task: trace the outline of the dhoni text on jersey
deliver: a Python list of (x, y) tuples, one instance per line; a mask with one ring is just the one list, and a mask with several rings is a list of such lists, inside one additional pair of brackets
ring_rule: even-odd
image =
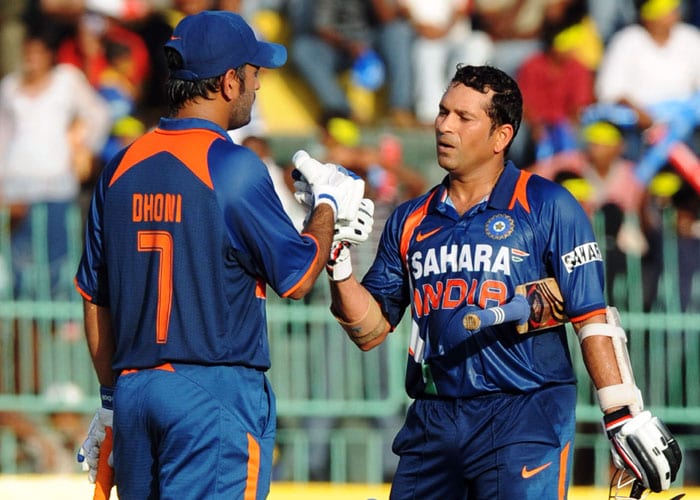
[(162, 193), (134, 193), (132, 196), (132, 222), (181, 222), (182, 216), (182, 194)]

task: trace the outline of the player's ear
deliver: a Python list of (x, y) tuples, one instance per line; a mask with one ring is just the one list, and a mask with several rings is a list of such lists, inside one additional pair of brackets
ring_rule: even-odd
[(242, 82), (238, 76), (236, 69), (229, 69), (222, 77), (221, 87), (221, 91), (224, 96), (228, 100), (232, 100), (236, 98), (240, 95), (240, 91)]
[(494, 152), (499, 153), (503, 152), (511, 141), (513, 137), (514, 133), (514, 127), (510, 124), (504, 124), (497, 127), (494, 131), (492, 135)]

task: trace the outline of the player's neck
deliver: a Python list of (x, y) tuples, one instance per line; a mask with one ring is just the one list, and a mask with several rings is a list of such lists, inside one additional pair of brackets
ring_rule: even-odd
[(501, 166), (500, 168), (486, 172), (474, 172), (469, 175), (457, 177), (451, 177), (448, 189), (448, 195), (458, 213), (462, 215), (470, 209), (483, 201), (489, 196), (496, 184), (505, 166)]

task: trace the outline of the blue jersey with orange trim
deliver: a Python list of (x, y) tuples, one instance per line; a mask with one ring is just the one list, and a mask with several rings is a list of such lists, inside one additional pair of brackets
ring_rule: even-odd
[(283, 298), (293, 292), (318, 257), (318, 245), (311, 236), (300, 236), (284, 211), (265, 165), (253, 152), (232, 142), (225, 130), (204, 119), (161, 119), (158, 129), (149, 132), (120, 153), (106, 166), (96, 185), (88, 214), (85, 248), (75, 281), (83, 297), (110, 310), (116, 341), (114, 370), (152, 367), (168, 362), (242, 365), (266, 370), (270, 365), (265, 306), (266, 284)]
[(520, 336), (512, 323), (486, 328), (470, 334), (463, 329), (461, 319), (470, 307), (491, 307), (510, 301), (517, 285), (550, 276), (555, 277), (560, 286), (569, 318), (579, 320), (604, 311), (605, 307), (602, 257), (588, 219), (578, 202), (561, 186), (517, 168), (509, 161), (489, 198), (460, 217), (447, 198), (447, 179), (424, 195), (404, 203), (393, 212), (386, 223), (375, 260), (363, 279), (363, 284), (379, 302), (391, 325), (396, 326), (410, 305), (412, 328), (405, 387), (410, 396), (470, 397), (494, 392), (525, 393), (550, 384), (575, 382), (564, 326)]

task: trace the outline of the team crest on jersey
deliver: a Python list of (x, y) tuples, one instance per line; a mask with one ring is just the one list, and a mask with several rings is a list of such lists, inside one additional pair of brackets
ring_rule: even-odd
[(502, 240), (510, 236), (514, 229), (514, 221), (508, 214), (496, 214), (488, 219), (485, 225), (485, 231), (487, 236), (493, 239)]

